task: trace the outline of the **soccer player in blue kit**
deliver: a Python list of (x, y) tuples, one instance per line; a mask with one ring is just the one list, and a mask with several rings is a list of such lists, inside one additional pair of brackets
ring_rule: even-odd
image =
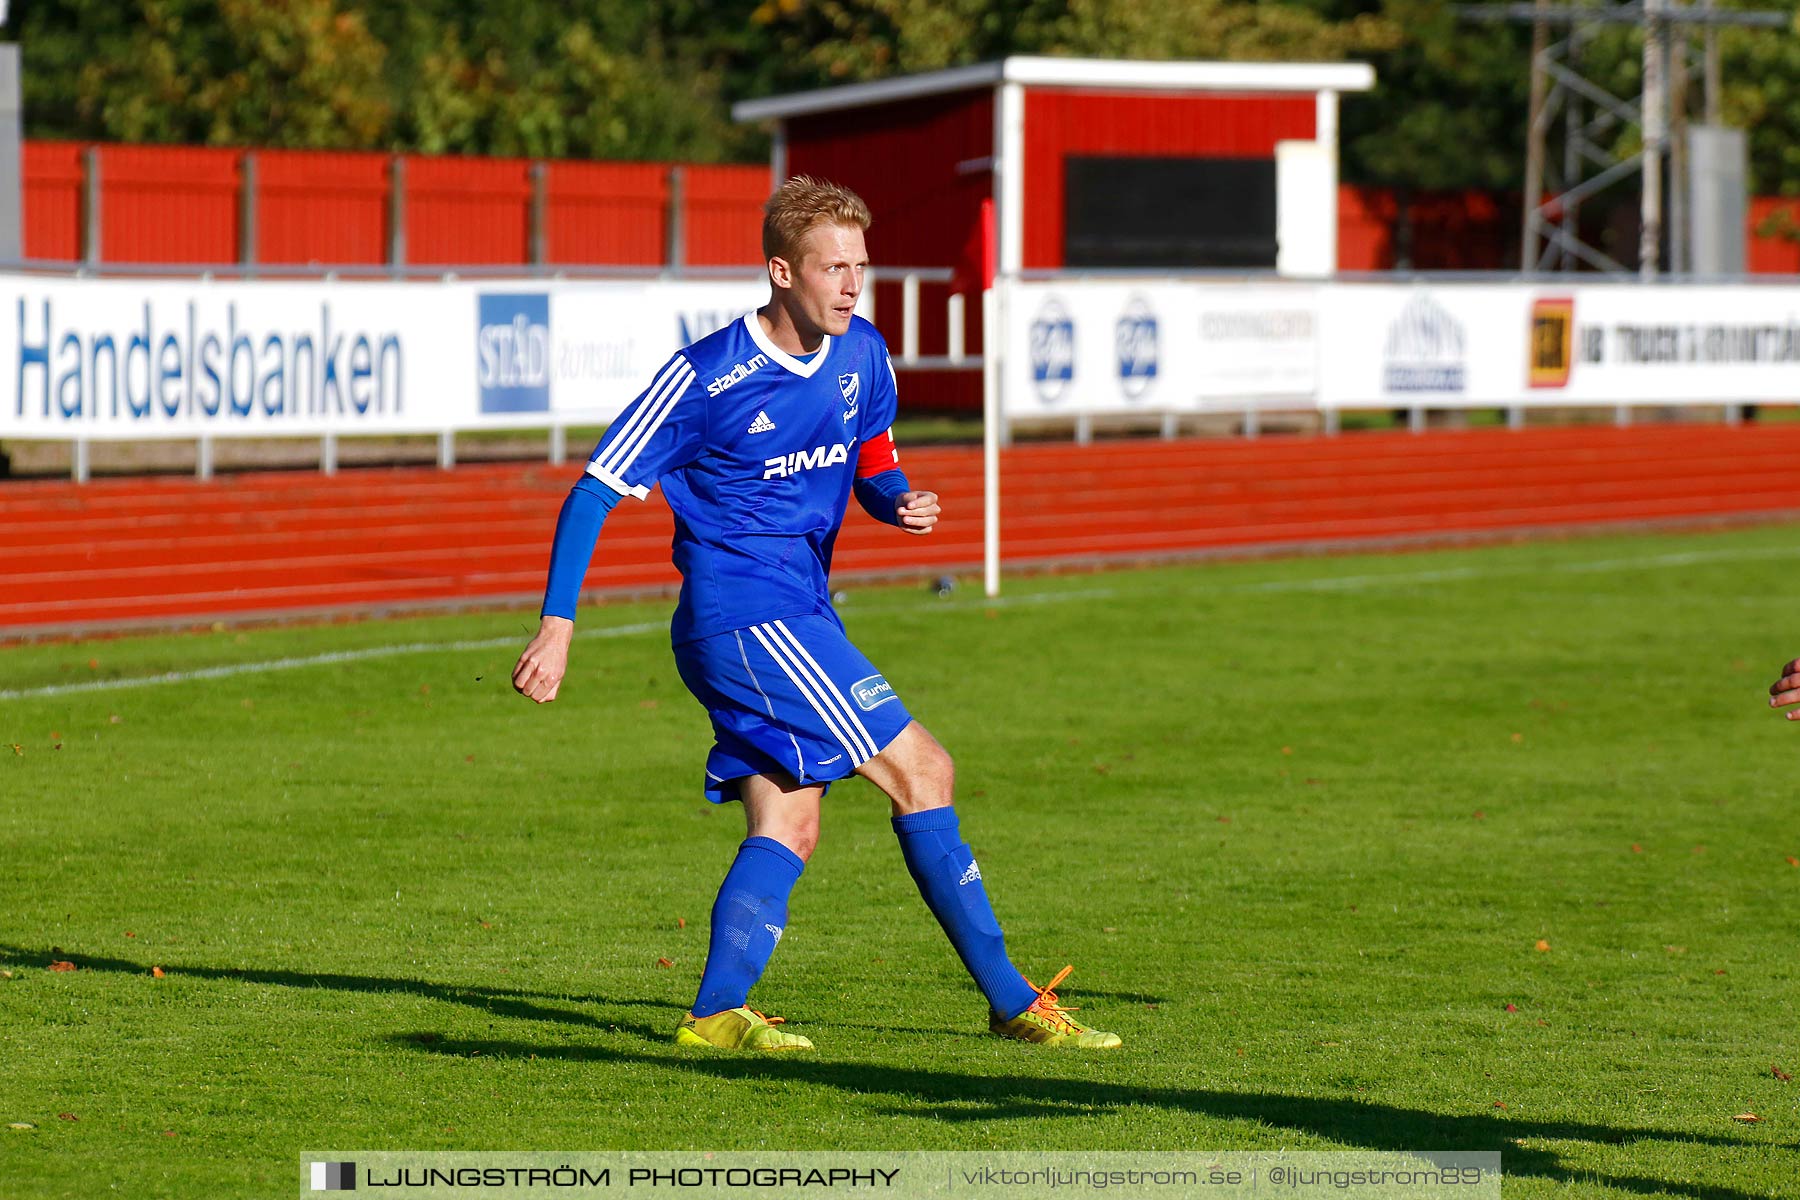
[(832, 782), (858, 773), (888, 796), (901, 853), (923, 897), (990, 1005), (990, 1031), (1022, 1041), (1096, 1049), (1117, 1047), (1120, 1038), (1076, 1023), (1053, 990), (1069, 969), (1039, 989), (1012, 966), (973, 855), (958, 831), (951, 756), (910, 715), (889, 681), (850, 642), (829, 598), (828, 573), (834, 542), (852, 492), (869, 515), (912, 535), (929, 535), (941, 511), (936, 493), (914, 489), (900, 469), (890, 430), (897, 409), (896, 381), (882, 335), (853, 312), (865, 282), (868, 210), (859, 196), (838, 186), (797, 176), (779, 187), (766, 206), (762, 240), (772, 294), (765, 307), (679, 351), (607, 430), (558, 517), (540, 628), (518, 660), (513, 686), (539, 704), (555, 699), (566, 672), (577, 599), (605, 515), (626, 495), (642, 500), (659, 482), (675, 519), (673, 558), (684, 579), (671, 630), (678, 672), (710, 717), (715, 739), (706, 763), (705, 793), (712, 802), (741, 801), (748, 828), (712, 908), (708, 955), (695, 1003), (674, 1034), (678, 1043), (762, 1051), (811, 1050), (811, 1042), (748, 1006), (748, 996), (785, 931), (788, 898), (818, 840), (821, 802)]

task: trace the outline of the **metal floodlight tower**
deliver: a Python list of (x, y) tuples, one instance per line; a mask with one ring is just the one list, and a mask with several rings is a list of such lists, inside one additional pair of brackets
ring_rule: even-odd
[[(1669, 0), (1559, 4), (1532, 2), (1458, 6), (1458, 15), (1469, 20), (1533, 25), (1533, 40), (1521, 264), (1526, 273), (1574, 269), (1579, 262), (1612, 274), (1629, 274), (1629, 268), (1580, 238), (1578, 222), (1582, 201), (1635, 172), (1642, 176), (1639, 277), (1652, 280), (1661, 270), (1662, 235), (1668, 208), (1672, 267), (1685, 270), (1688, 134), (1686, 115), (1692, 27), (1704, 31), (1701, 61), (1708, 124), (1718, 124), (1720, 79), (1716, 32), (1721, 27), (1789, 28), (1795, 18), (1785, 12), (1720, 10), (1707, 0), (1699, 8)], [(1643, 89), (1636, 97), (1619, 97), (1581, 73), (1582, 48), (1603, 26), (1632, 25), (1644, 30)], [(1557, 182), (1559, 190), (1545, 199), (1547, 133), (1559, 114), (1564, 120), (1563, 160)], [(1634, 124), (1642, 130), (1640, 152), (1620, 157), (1605, 149), (1600, 139), (1617, 128)], [(1669, 195), (1665, 206), (1663, 174), (1665, 158), (1671, 164)], [(1552, 26), (1563, 31), (1559, 40), (1550, 40)]]

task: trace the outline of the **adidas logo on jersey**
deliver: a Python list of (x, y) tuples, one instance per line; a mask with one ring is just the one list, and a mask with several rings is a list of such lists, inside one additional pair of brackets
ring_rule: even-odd
[(981, 880), (982, 877), (977, 863), (973, 859), (962, 875), (957, 886), (964, 886), (972, 882)]
[(750, 434), (755, 434), (773, 431), (776, 427), (775, 423), (771, 420), (765, 412), (759, 410), (758, 415), (746, 431)]
[(764, 928), (773, 935), (775, 944), (778, 945), (784, 932), (784, 928), (776, 926), (772, 924), (765, 923)]
[(766, 459), (764, 479), (789, 477), (805, 470), (841, 464), (848, 461), (849, 446), (844, 443), (828, 447), (823, 446)]
[(715, 397), (763, 367), (769, 365), (770, 359), (765, 355), (760, 353), (745, 362), (734, 365), (729, 371), (710, 382), (706, 389), (709, 396)]

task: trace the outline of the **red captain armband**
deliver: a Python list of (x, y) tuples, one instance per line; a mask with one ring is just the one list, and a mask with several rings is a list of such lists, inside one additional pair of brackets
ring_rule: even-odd
[(872, 477), (897, 466), (898, 454), (889, 429), (863, 443), (858, 453), (855, 475), (859, 479)]

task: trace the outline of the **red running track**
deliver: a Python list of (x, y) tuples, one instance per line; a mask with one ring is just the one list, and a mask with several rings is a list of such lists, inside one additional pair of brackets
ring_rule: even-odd
[[(1617, 524), (1659, 524), (1800, 513), (1789, 479), (1800, 454), (1800, 426), (1659, 426), (1346, 435), (1342, 436), (1025, 445), (1007, 451), (1002, 464), (1004, 555), (1008, 567), (1167, 559), (1199, 554), (1389, 544)], [(263, 617), (535, 601), (540, 593), (554, 518), (579, 466), (513, 465), (351, 470), (334, 477), (288, 472), (235, 475), (204, 482), (182, 478), (0, 483), (0, 637)], [(921, 448), (904, 453), (914, 483), (943, 493), (947, 515), (931, 538), (912, 539), (853, 513), (837, 549), (838, 578), (861, 578), (968, 570), (981, 562), (981, 455), (975, 448)], [(587, 582), (591, 591), (666, 592), (678, 582), (667, 557), (672, 522), (655, 497), (647, 504), (624, 503), (609, 520)]]

